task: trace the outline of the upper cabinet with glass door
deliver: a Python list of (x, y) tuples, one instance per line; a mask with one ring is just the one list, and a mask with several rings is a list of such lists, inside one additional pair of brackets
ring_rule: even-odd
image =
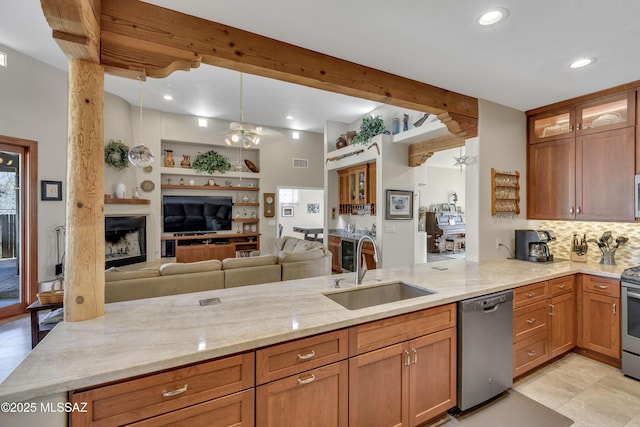
[(629, 91), (602, 97), (573, 106), (560, 108), (529, 116), (529, 143), (536, 143), (580, 135), (627, 127), (635, 124), (635, 91)]
[(577, 134), (589, 134), (609, 130), (631, 126), (635, 125), (635, 90), (601, 98), (580, 104), (576, 108), (576, 118), (577, 116), (576, 130)]
[(566, 107), (561, 109), (553, 110), (538, 114), (529, 117), (529, 143), (534, 143), (574, 136), (575, 118), (575, 108), (571, 107)]

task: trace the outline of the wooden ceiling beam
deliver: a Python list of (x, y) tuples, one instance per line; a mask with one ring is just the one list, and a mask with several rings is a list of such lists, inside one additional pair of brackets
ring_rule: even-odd
[(100, 0), (41, 0), (41, 4), (45, 18), (53, 31), (52, 35), (64, 53), (71, 58), (82, 59), (96, 63), (100, 63), (100, 15), (101, 5)]
[[(137, 51), (136, 66), (144, 66), (147, 75), (167, 76), (174, 69), (184, 69), (183, 66), (159, 65), (144, 55), (144, 44), (163, 46), (186, 53), (175, 61), (182, 62), (185, 57), (201, 58), (204, 63), (366, 99), (439, 115), (448, 112), (453, 119), (445, 123), (454, 134), (466, 133), (466, 137), (476, 136), (477, 132), (478, 105), (477, 99), (399, 76), (245, 31), (139, 1), (127, 0), (102, 0), (101, 26), (103, 31), (124, 36), (135, 42), (130, 48)], [(117, 68), (132, 61), (133, 57), (116, 58), (112, 52), (107, 56), (103, 54), (103, 66)], [(472, 124), (461, 126), (458, 120)]]
[(415, 167), (421, 165), (432, 156), (435, 152), (458, 147), (465, 144), (465, 139), (461, 136), (451, 134), (434, 138), (430, 140), (409, 145), (408, 154), (408, 165), (411, 167)]

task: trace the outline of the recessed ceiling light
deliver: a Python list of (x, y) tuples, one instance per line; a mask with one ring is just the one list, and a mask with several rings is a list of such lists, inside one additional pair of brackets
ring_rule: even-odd
[(287, 115), (286, 118), (288, 120), (293, 120), (294, 117), (291, 115)]
[(168, 95), (164, 95), (163, 98), (168, 101), (169, 101), (173, 100), (173, 97), (171, 95), (167, 94)]
[(582, 58), (572, 62), (569, 66), (571, 68), (575, 69), (584, 67), (589, 65), (595, 62), (597, 58)]
[(506, 19), (508, 15), (508, 10), (504, 8), (497, 8), (490, 10), (483, 13), (476, 19), (478, 23), (483, 26), (487, 26), (496, 24)]

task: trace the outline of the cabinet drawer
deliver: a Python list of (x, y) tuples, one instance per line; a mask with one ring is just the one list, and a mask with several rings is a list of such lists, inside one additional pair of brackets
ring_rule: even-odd
[(88, 402), (87, 408), (88, 413), (72, 413), (71, 420), (73, 426), (106, 426), (126, 424), (174, 411), (250, 388), (254, 386), (254, 353), (246, 353), (209, 362), (202, 363), (144, 377), (84, 391), (70, 393), (70, 401), (75, 402)]
[(562, 294), (572, 292), (575, 286), (575, 277), (576, 276), (572, 275), (550, 280), (549, 281), (549, 292), (551, 297)]
[(341, 330), (280, 344), (258, 350), (256, 354), (256, 383), (261, 384), (282, 378), (337, 361), (348, 358), (348, 330)]
[(349, 328), (349, 355), (352, 356), (384, 347), (438, 331), (456, 326), (456, 305), (453, 303), (394, 317), (359, 325)]
[(267, 383), (256, 387), (256, 425), (260, 427), (296, 427), (301, 426), (348, 427), (348, 392), (349, 388), (348, 379), (349, 366), (347, 359), (339, 362)]
[(545, 331), (525, 339), (513, 345), (513, 374), (514, 378), (547, 361), (548, 357), (548, 350), (547, 333)]
[(548, 298), (548, 282), (544, 281), (520, 287), (514, 289), (514, 296), (513, 307), (518, 308), (523, 306), (541, 301)]
[(517, 342), (536, 334), (547, 330), (548, 318), (548, 301), (541, 301), (541, 302), (533, 304), (514, 310), (513, 315), (513, 343)]
[(241, 392), (195, 405), (129, 425), (132, 427), (153, 427), (169, 425), (187, 425), (190, 427), (242, 427), (244, 426), (249, 427), (254, 425), (254, 391), (252, 389)]
[(618, 280), (586, 275), (583, 278), (583, 291), (609, 296), (616, 298), (620, 298), (620, 283)]

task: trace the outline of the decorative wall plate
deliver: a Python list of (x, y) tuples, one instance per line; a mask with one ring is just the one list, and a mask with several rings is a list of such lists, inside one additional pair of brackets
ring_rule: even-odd
[(140, 186), (140, 187), (143, 191), (148, 192), (154, 191), (155, 185), (152, 181), (148, 180), (143, 180)]

